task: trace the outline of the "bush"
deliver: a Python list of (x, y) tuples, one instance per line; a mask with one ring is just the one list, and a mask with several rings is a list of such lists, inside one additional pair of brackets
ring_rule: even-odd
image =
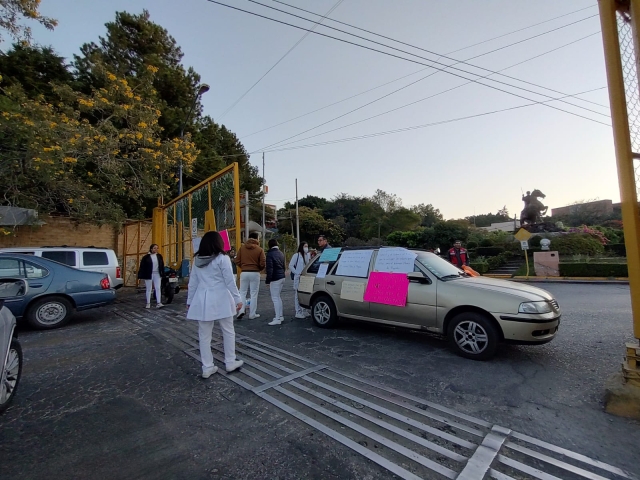
[(486, 239), (481, 240), (480, 245), (482, 247), (491, 247), (495, 245), (495, 243), (493, 239), (489, 238), (484, 238)]
[(605, 246), (605, 251), (612, 254), (617, 256), (626, 257), (626, 247), (624, 243), (617, 243), (615, 244), (610, 244)]
[(537, 235), (532, 237), (531, 237), (528, 242), (530, 247), (540, 247), (540, 243), (543, 237)]
[(558, 236), (551, 239), (551, 243), (550, 250), (554, 251), (558, 251), (560, 255), (575, 255), (579, 254), (596, 256), (604, 252), (604, 246), (600, 241), (600, 240), (588, 234), (578, 233), (574, 234), (567, 234)]
[(487, 273), (489, 270), (489, 266), (487, 262), (481, 261), (483, 262), (470, 262), (470, 267), (474, 270), (481, 274)]
[(626, 264), (600, 263), (560, 263), (560, 276), (567, 277), (628, 277), (628, 269)]
[(488, 266), (489, 270), (494, 270), (500, 267), (505, 264), (506, 264), (507, 260), (507, 256), (504, 254), (499, 254), (499, 255), (488, 258), (487, 261)]
[(478, 242), (473, 241), (469, 241), (467, 244), (467, 249), (470, 250), (474, 249), (478, 247)]
[(476, 254), (480, 256), (491, 257), (493, 257), (504, 253), (505, 252), (505, 248), (503, 247), (499, 247), (494, 246), (490, 247), (478, 247), (476, 250)]

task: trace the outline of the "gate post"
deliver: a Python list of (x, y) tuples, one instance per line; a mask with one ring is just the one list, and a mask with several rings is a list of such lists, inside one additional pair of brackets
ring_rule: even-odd
[(164, 244), (163, 240), (164, 222), (164, 209), (160, 207), (156, 207), (153, 209), (152, 224), (152, 243), (156, 244), (162, 248)]

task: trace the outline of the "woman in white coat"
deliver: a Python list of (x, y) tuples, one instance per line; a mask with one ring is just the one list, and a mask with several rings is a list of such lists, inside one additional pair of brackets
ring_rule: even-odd
[(202, 378), (208, 378), (219, 369), (214, 365), (211, 347), (212, 332), (214, 321), (218, 321), (222, 331), (226, 371), (231, 372), (243, 366), (243, 360), (236, 360), (235, 349), (235, 332), (233, 324), (233, 317), (242, 306), (242, 302), (235, 283), (230, 258), (224, 254), (224, 241), (218, 232), (212, 231), (205, 234), (202, 239), (198, 251), (195, 255), (194, 264), (190, 274), (188, 287), (187, 310), (187, 320), (197, 320), (199, 324), (199, 344), (202, 363)]
[(297, 253), (293, 255), (290, 261), (289, 266), (290, 273), (293, 280), (293, 285), (295, 301), (295, 318), (302, 319), (306, 318), (310, 315), (308, 311), (300, 306), (297, 292), (302, 271), (310, 259), (308, 244), (305, 242), (301, 242), (298, 249)]

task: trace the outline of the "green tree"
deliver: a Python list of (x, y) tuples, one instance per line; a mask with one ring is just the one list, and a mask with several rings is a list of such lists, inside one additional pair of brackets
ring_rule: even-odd
[(421, 226), (426, 227), (431, 227), (436, 223), (443, 220), (443, 216), (439, 210), (430, 204), (420, 204), (411, 207), (411, 211), (421, 217)]
[(49, 101), (54, 101), (57, 97), (53, 92), (52, 84), (61, 85), (72, 85), (74, 78), (65, 62), (64, 58), (56, 54), (52, 47), (28, 46), (15, 43), (11, 50), (0, 56), (0, 70), (3, 76), (4, 86), (21, 85), (27, 96), (32, 99), (42, 95)]
[[(299, 207), (300, 236), (302, 240), (307, 242), (313, 247), (316, 243), (318, 235), (325, 235), (330, 243), (334, 245), (340, 245), (345, 237), (344, 231), (331, 220), (325, 219), (320, 210), (306, 207)], [(280, 233), (295, 235), (295, 210), (280, 209), (278, 212), (279, 223), (278, 228)]]
[[(10, 37), (17, 41), (24, 43), (29, 43), (31, 39), (31, 31), (30, 27), (20, 24), (23, 19), (33, 20), (39, 23), (49, 30), (53, 30), (57, 25), (57, 21), (51, 18), (42, 16), (39, 11), (41, 0), (0, 0), (0, 29), (7, 31)], [(0, 33), (0, 44), (4, 39)]]
[(157, 197), (167, 193), (177, 162), (182, 161), (189, 170), (198, 153), (189, 139), (161, 140), (159, 124), (160, 111), (152, 101), (152, 82), (157, 69), (151, 65), (134, 90), (126, 80), (98, 67), (94, 72), (106, 86), (87, 95), (74, 91), (68, 86), (54, 86), (53, 91), (60, 99), (52, 105), (42, 97), (30, 100), (17, 85), (3, 90), (9, 106), (0, 116), (0, 171), (0, 188), (4, 193), (4, 201), (10, 205), (36, 209), (42, 213), (61, 212), (81, 221), (98, 223), (123, 220), (126, 215), (133, 216), (142, 214), (144, 201), (150, 196)]

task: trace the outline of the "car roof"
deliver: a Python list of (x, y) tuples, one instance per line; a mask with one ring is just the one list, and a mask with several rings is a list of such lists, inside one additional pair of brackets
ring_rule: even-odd
[(7, 258), (15, 258), (37, 264), (40, 264), (46, 266), (51, 269), (67, 269), (73, 271), (75, 275), (106, 275), (101, 272), (96, 272), (78, 269), (46, 258), (32, 256), (34, 255), (6, 252), (0, 252), (0, 259)]
[(36, 250), (59, 250), (63, 249), (70, 250), (80, 250), (103, 251), (112, 251), (114, 250), (106, 247), (84, 246), (64, 246), (28, 246), (20, 247), (0, 248), (0, 252), (18, 252)]
[(337, 248), (341, 248), (343, 251), (348, 250), (375, 250), (389, 248), (401, 248), (406, 249), (412, 251), (416, 251), (425, 252), (429, 253), (428, 250), (415, 248), (411, 248), (396, 246), (350, 246), (346, 247), (334, 247)]

